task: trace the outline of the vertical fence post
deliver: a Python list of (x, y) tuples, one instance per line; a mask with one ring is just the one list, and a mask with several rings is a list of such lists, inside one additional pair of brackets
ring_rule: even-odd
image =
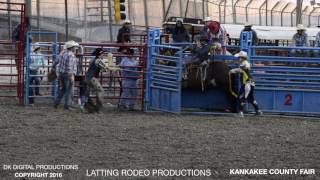
[(24, 104), (24, 62), (25, 45), (26, 27), (26, 9), (25, 4), (21, 4), (20, 11), (21, 12), (20, 23), (21, 25), (19, 34), (20, 38), (20, 40), (18, 44), (18, 59), (17, 63), (19, 64), (16, 64), (18, 73), (18, 81), (17, 92), (19, 100), (19, 104), (22, 105)]
[(225, 25), (226, 23), (226, 2), (227, 4), (226, 0), (224, 0), (224, 19), (223, 17), (224, 21), (223, 21)]
[(113, 42), (113, 35), (112, 20), (112, 11), (111, 4), (111, 0), (108, 0), (108, 5), (109, 19), (109, 29), (110, 41)]
[(291, 26), (293, 27), (294, 26), (293, 21), (293, 15), (294, 13), (297, 9), (296, 8), (292, 10), (290, 14), (291, 16)]
[(246, 22), (249, 22), (248, 15), (248, 9), (249, 5), (254, 1), (252, 0), (251, 0), (246, 4), (245, 8), (246, 16)]
[(275, 25), (273, 23), (273, 12), (276, 7), (280, 4), (280, 1), (278, 1), (271, 9), (271, 26)]
[(291, 2), (287, 3), (281, 11), (281, 26), (283, 26), (283, 14), (285, 10), (290, 4), (290, 3)]
[(144, 10), (145, 24), (147, 30), (149, 26), (148, 11), (148, 7), (147, 0), (142, 1), (144, 2)]
[(205, 18), (204, 11), (204, 0), (202, 0), (202, 4), (201, 2), (202, 6), (202, 16), (201, 16), (203, 20)]
[(39, 32), (40, 30), (40, 0), (37, 0), (36, 2), (37, 16), (37, 28)]
[(182, 12), (183, 7), (182, 9), (183, 5), (182, 7), (183, 2), (182, 1), (184, 0), (179, 0), (179, 4), (180, 12), (180, 17), (183, 17), (183, 10)]
[(26, 70), (25, 75), (25, 97), (24, 95), (25, 100), (24, 101), (25, 105), (29, 105), (29, 89), (30, 83), (29, 85), (30, 79), (30, 53), (31, 49), (30, 34), (31, 36), (30, 32), (27, 32), (26, 41), (26, 56), (24, 64)]
[[(53, 47), (52, 52), (52, 64), (57, 60), (58, 52), (58, 33), (55, 33), (54, 36), (54, 43), (52, 49)], [(52, 85), (51, 94), (53, 97), (53, 99), (55, 99), (57, 91), (57, 84), (56, 80), (52, 82)]]
[(265, 14), (266, 26), (268, 26), (268, 0), (266, 0), (266, 13)]
[(68, 18), (68, 0), (65, 0), (65, 40), (68, 41), (69, 37), (68, 30), (69, 32), (68, 28), (69, 30), (68, 23), (69, 25)]
[(87, 39), (87, 26), (88, 28), (87, 23), (87, 0), (84, 0), (84, 40), (86, 43)]
[(236, 11), (237, 13), (236, 8), (237, 4), (239, 1), (240, 0), (236, 0), (233, 6), (233, 14), (234, 24), (237, 24), (237, 16)]
[[(165, 8), (166, 4), (165, 6), (165, 0), (162, 0), (162, 7), (163, 21), (161, 22), (165, 22), (166, 20), (165, 13), (166, 15), (166, 8), (165, 10), (166, 6)], [(181, 8), (180, 11), (181, 13)]]
[(222, 4), (224, 1), (225, 0), (221, 0), (219, 3), (218, 7), (219, 5), (218, 10), (219, 8), (219, 22), (222, 22), (222, 12), (221, 8)]
[(100, 6), (101, 12), (100, 10), (101, 22), (105, 21), (104, 20), (104, 7), (103, 6), (104, 4), (102, 0), (100, 0)]
[(265, 0), (259, 8), (259, 25), (262, 25), (262, 15), (261, 11), (263, 6), (265, 5), (267, 1)]
[(8, 5), (7, 3), (8, 15), (8, 36), (10, 40), (12, 36), (11, 37), (12, 33), (12, 27), (11, 12), (11, 8), (10, 1), (12, 0), (7, 0)]
[(313, 13), (317, 8), (314, 7), (310, 13), (309, 12), (308, 19), (308, 27), (312, 26), (311, 25), (311, 16)]
[(302, 15), (302, 8), (303, 0), (296, 0), (296, 25), (299, 24), (303, 23), (302, 22), (302, 17), (301, 19)]

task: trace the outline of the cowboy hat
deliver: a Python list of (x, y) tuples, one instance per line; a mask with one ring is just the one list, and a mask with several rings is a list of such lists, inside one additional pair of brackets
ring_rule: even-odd
[(76, 42), (72, 40), (71, 41), (67, 41), (65, 44), (65, 49), (68, 49), (74, 47), (79, 47), (79, 44)]
[(124, 24), (131, 24), (131, 21), (128, 19), (127, 18), (124, 22)]
[(40, 43), (36, 42), (37, 43), (34, 43), (33, 47), (33, 51), (35, 51), (40, 48), (41, 48)]
[(247, 22), (243, 25), (246, 27), (251, 27), (253, 25), (251, 23)]
[(306, 29), (303, 24), (298, 24), (297, 26), (297, 30), (306, 30)]
[(104, 52), (103, 48), (97, 48), (92, 52), (92, 56), (99, 56), (104, 53)]
[(238, 57), (242, 57), (247, 58), (247, 52), (243, 51), (241, 51), (233, 56)]
[(210, 17), (210, 16), (206, 16), (208, 17), (205, 17), (204, 22), (214, 21), (212, 20), (214, 19)]

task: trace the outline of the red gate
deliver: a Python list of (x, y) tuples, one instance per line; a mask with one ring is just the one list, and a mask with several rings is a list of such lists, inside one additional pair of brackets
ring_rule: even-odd
[(7, 36), (3, 36), (8, 38), (4, 40), (0, 40), (0, 97), (10, 98), (11, 97), (18, 98), (20, 105), (23, 105), (24, 85), (24, 53), (25, 45), (26, 23), (25, 4), (21, 3), (14, 3), (0, 2), (0, 13), (2, 17), (2, 21), (4, 21), (5, 17), (8, 17), (8, 24), (11, 24), (12, 20), (15, 20), (20, 25), (19, 34), (20, 40), (18, 41), (13, 40), (9, 37), (12, 37), (11, 33), (14, 28), (8, 27), (8, 31)]

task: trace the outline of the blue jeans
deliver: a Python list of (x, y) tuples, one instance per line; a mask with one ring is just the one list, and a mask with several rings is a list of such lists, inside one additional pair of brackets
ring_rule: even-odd
[(59, 76), (59, 84), (58, 93), (54, 103), (57, 107), (60, 103), (63, 97), (64, 95), (65, 97), (65, 103), (64, 107), (66, 108), (70, 108), (72, 106), (73, 88), (74, 81), (71, 80), (71, 75), (70, 75), (67, 73), (60, 73)]
[(90, 98), (90, 92), (94, 92), (96, 96), (96, 103), (95, 105), (100, 109), (103, 105), (103, 95), (104, 91), (98, 79), (94, 77), (90, 80), (86, 80), (85, 82), (86, 86), (85, 91), (85, 102), (89, 102), (88, 101)]
[(137, 88), (136, 82), (138, 82), (134, 79), (131, 79), (127, 78), (122, 80), (122, 92), (119, 104), (120, 107), (124, 107), (128, 106), (128, 108), (133, 109), (134, 107), (137, 96), (137, 91), (136, 86)]
[[(32, 86), (32, 85), (36, 85), (38, 87), (29, 87), (29, 96), (39, 95), (40, 94), (39, 92), (40, 78), (38, 77), (30, 77), (29, 81), (29, 85)], [(31, 76), (36, 75), (38, 75), (38, 71), (36, 70), (30, 70), (29, 73)], [(34, 103), (34, 98), (29, 98), (29, 102), (31, 103)], [(34, 91), (35, 89), (35, 93)]]

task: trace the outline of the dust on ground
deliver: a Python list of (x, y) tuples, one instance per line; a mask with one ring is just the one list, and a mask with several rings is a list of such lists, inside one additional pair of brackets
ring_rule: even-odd
[[(119, 112), (111, 108), (106, 108), (99, 114), (87, 114), (81, 113), (77, 110), (70, 112), (65, 110), (61, 107), (55, 111), (50, 104), (42, 104), (27, 108), (4, 102), (0, 102), (0, 164), (79, 164), (79, 171), (63, 171), (63, 179), (67, 180), (134, 179), (320, 179), (320, 119), (273, 117), (264, 116), (260, 117), (251, 116), (241, 119), (234, 117), (187, 115), (176, 115), (163, 113)], [(212, 174), (210, 177), (145, 177), (136, 178), (114, 177), (86, 177), (86, 169), (108, 169), (210, 169)], [(316, 175), (253, 176), (229, 175), (229, 169), (236, 168), (312, 168), (316, 169)], [(0, 170), (0, 180), (12, 180), (14, 171), (8, 171)]]

